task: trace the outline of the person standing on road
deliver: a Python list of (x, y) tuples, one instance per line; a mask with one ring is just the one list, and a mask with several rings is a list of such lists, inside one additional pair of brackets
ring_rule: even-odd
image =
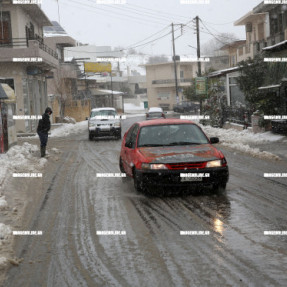
[(48, 131), (50, 130), (51, 124), (50, 120), (50, 116), (52, 113), (52, 109), (49, 107), (47, 107), (44, 114), (42, 115), (42, 119), (40, 119), (38, 124), (37, 131), (37, 132), (39, 136), (41, 145), (40, 146), (41, 153), (41, 157), (44, 157), (46, 153), (46, 147), (48, 139)]

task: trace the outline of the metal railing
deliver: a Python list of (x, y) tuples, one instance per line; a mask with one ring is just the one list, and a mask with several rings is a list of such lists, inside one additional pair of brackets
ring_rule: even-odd
[(38, 42), (39, 46), (39, 48), (52, 56), (56, 59), (58, 59), (58, 55), (57, 52), (52, 49), (45, 44), (43, 38), (36, 34), (35, 34), (33, 38), (28, 38), (30, 39), (24, 38), (16, 38), (4, 39), (0, 39), (0, 48), (16, 48), (14, 47), (21, 48), (28, 48), (29, 46), (29, 40), (33, 40)]
[[(175, 79), (166, 79), (164, 80), (156, 80), (152, 81), (152, 84), (173, 84), (175, 83)], [(183, 83), (192, 82), (192, 79), (178, 79), (179, 84), (180, 83)]]
[(247, 113), (247, 120), (249, 127), (251, 124), (251, 118), (252, 112), (244, 108), (225, 107), (222, 112), (222, 117), (223, 122), (230, 121), (228, 122), (240, 124), (244, 125), (245, 121), (245, 113)]

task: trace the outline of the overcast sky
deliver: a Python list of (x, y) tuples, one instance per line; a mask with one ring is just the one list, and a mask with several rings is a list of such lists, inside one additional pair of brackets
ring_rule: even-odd
[[(172, 49), (171, 34), (162, 37), (171, 31), (170, 23), (181, 24), (189, 24), (183, 30), (183, 35), (176, 40), (176, 53), (179, 55), (196, 54), (196, 50), (187, 45), (196, 47), (195, 25), (192, 21), (197, 14), (205, 25), (200, 23), (201, 31), (200, 35), (202, 44), (206, 42), (213, 37), (211, 34), (216, 35), (223, 32), (228, 33), (234, 33), (239, 39), (245, 39), (245, 30), (244, 26), (235, 27), (233, 23), (250, 11), (256, 6), (262, 2), (258, 0), (209, 0), (210, 4), (180, 4), (180, 0), (126, 0), (126, 4), (122, 4), (106, 5), (96, 4), (97, 1), (113, 1), (111, 0), (57, 0), (42, 0), (42, 8), (51, 21), (59, 21), (60, 14), (60, 23), (69, 35), (78, 41), (101, 46), (123, 47), (136, 46), (158, 38), (163, 37), (157, 41), (135, 48), (139, 51), (151, 55), (161, 54), (172, 55)], [(175, 37), (180, 36), (180, 25), (176, 25)], [(123, 0), (112, 0), (115, 1), (125, 1)], [(59, 16), (58, 13), (58, 4), (59, 6)]]

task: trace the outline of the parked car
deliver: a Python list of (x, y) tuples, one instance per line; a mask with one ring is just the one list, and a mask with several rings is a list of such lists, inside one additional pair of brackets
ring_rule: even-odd
[[(119, 164), (121, 172), (125, 173), (134, 180), (134, 185), (137, 191), (146, 191), (150, 192), (162, 188), (165, 190), (181, 187), (210, 186), (217, 190), (225, 188), (229, 178), (229, 174), (227, 162), (222, 152), (216, 149), (212, 144), (219, 142), (219, 139), (215, 137), (209, 139), (198, 125), (191, 121), (178, 119), (158, 119), (151, 121), (145, 121), (134, 123), (125, 134), (122, 143)], [(193, 177), (184, 177), (186, 173), (196, 175)], [(201, 177), (203, 174), (209, 174), (209, 176)]]
[(117, 139), (121, 139), (121, 118), (117, 113), (115, 109), (110, 107), (107, 107), (103, 108), (96, 108), (91, 110), (90, 118), (88, 120), (89, 140), (91, 140), (95, 137), (112, 136), (116, 137)]
[(158, 107), (151, 107), (146, 114), (146, 119), (148, 120), (161, 118), (165, 118), (165, 113), (164, 113), (162, 108)]
[(189, 112), (196, 112), (199, 108), (199, 104), (196, 104), (192, 102), (188, 101), (184, 101), (179, 103), (175, 105), (174, 104), (173, 111), (176, 112), (180, 113)]

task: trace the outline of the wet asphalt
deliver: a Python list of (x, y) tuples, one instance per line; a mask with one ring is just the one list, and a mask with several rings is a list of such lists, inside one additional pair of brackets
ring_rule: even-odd
[[(25, 228), (44, 231), (42, 236), (17, 237), (15, 248), (17, 257), (23, 258), (22, 263), (9, 271), (5, 286), (17, 287), (32, 286), (48, 286), (52, 287), (79, 286), (286, 286), (287, 236), (264, 235), (264, 231), (287, 231), (287, 180), (278, 178), (264, 178), (263, 173), (287, 172), (286, 161), (276, 161), (253, 158), (240, 152), (217, 145), (224, 153), (228, 161), (230, 172), (230, 179), (225, 192), (217, 194), (210, 192), (194, 192), (177, 196), (151, 197), (134, 191), (132, 180), (123, 180), (119, 178), (97, 178), (96, 173), (120, 173), (118, 164), (121, 141), (109, 139), (89, 141), (87, 130), (82, 133), (63, 138), (53, 138), (49, 140), (49, 147), (57, 147), (61, 152), (58, 156), (49, 158), (43, 180), (41, 201), (30, 210), (29, 222), (25, 223)], [(208, 231), (210, 235), (180, 235), (180, 231)], [(126, 235), (98, 235), (96, 231), (125, 231)], [(123, 121), (123, 134), (133, 122), (142, 118), (133, 117)]]

